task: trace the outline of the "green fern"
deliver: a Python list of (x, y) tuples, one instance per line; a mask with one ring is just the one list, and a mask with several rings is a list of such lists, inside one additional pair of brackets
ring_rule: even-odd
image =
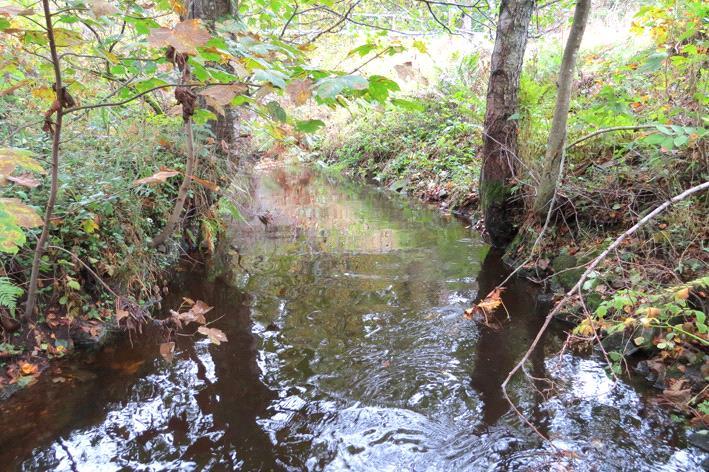
[(0, 277), (0, 307), (5, 307), (14, 315), (15, 310), (17, 307), (17, 300), (24, 292), (24, 290), (16, 285), (7, 277)]

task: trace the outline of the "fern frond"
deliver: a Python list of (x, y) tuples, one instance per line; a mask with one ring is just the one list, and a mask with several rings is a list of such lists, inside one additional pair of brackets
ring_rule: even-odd
[(24, 292), (24, 290), (13, 283), (9, 277), (0, 277), (0, 307), (4, 307), (8, 309), (12, 312), (17, 308), (17, 300)]

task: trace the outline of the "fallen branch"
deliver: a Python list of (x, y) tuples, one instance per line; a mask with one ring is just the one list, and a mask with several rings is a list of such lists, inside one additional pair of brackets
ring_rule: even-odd
[(645, 125), (621, 126), (600, 129), (587, 135), (582, 137), (571, 143), (566, 146), (566, 151), (573, 147), (581, 143), (598, 135), (610, 132), (621, 131), (636, 131), (642, 129), (656, 128), (656, 125), (650, 124)]
[(521, 359), (508, 374), (501, 386), (503, 395), (517, 415), (541, 437), (548, 440), (524, 415), (517, 407), (511, 399), (507, 391), (507, 387), (514, 374), (518, 372), (527, 361), (532, 353), (536, 348), (554, 316), (558, 314), (576, 292), (581, 296), (581, 288), (588, 277), (600, 263), (626, 239), (633, 234), (641, 227), (672, 205), (698, 192), (709, 189), (709, 180), (686, 190), (660, 205), (640, 220), (633, 226), (621, 235), (606, 249), (590, 263), (578, 281), (565, 295), (547, 315), (542, 326), (530, 346)]

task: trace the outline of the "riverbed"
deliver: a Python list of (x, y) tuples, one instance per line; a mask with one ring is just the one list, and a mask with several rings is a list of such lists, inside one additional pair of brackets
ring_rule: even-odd
[(99, 351), (70, 360), (36, 384), (0, 405), (0, 464), (12, 470), (413, 470), (417, 471), (510, 470), (700, 470), (705, 454), (687, 443), (686, 433), (641, 385), (610, 380), (600, 359), (563, 352), (564, 327), (555, 326), (525, 368), (536, 381), (520, 376), (510, 384), (511, 395), (539, 431), (553, 440), (545, 443), (510, 410), (499, 386), (534, 337), (549, 307), (533, 286), (515, 279), (503, 294), (505, 309), (489, 325), (463, 317), (463, 312), (505, 277), (506, 271), (498, 256), (462, 222), (388, 192), (300, 167), (277, 166), (256, 171), (251, 182), (245, 221), (234, 221), (210, 262), (186, 265), (176, 272), (163, 309), (175, 308), (183, 297), (203, 300), (214, 308), (208, 317), (230, 340), (218, 346), (200, 337), (179, 336), (173, 362), (161, 358), (156, 337), (122, 338)]

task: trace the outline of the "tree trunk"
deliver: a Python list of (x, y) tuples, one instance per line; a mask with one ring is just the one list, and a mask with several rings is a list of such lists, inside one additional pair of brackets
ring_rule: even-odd
[[(50, 11), (49, 0), (42, 0), (44, 14), (51, 59), (55, 77), (56, 102), (56, 121), (53, 129), (51, 159), (51, 184), (48, 201), (46, 205), (43, 220), (43, 227), (34, 252), (24, 316), (24, 321), (28, 322), (34, 320), (34, 310), (36, 305), (38, 284), (41, 260), (45, 250), (58, 189), (58, 179), (59, 157), (64, 110), (66, 103), (60, 62), (54, 33), (52, 15)], [(45, 116), (47, 132), (52, 133), (51, 112)]]
[(547, 208), (551, 201), (561, 172), (561, 165), (566, 139), (566, 129), (571, 95), (577, 57), (591, 8), (591, 0), (577, 0), (572, 27), (565, 47), (558, 79), (558, 91), (556, 104), (546, 150), (543, 171), (534, 205), (534, 214), (542, 216), (547, 213)]
[(528, 28), (535, 0), (503, 0), (501, 4), (494, 48), (491, 60), (491, 74), (488, 86), (482, 157), (483, 161), (480, 179), (480, 199), (484, 217), (485, 226), (494, 246), (506, 246), (514, 237), (517, 230), (516, 226), (521, 205), (513, 201), (513, 189), (517, 156), (517, 121), (511, 118), (517, 111), (519, 82), (527, 39)]
[[(202, 19), (213, 33), (214, 22), (221, 17), (228, 15), (232, 13), (232, 4), (231, 0), (191, 0), (188, 5), (188, 18)], [(236, 138), (235, 125), (235, 112), (231, 106), (225, 106), (223, 115), (211, 109), (218, 117), (216, 121), (211, 121), (210, 125), (216, 139), (217, 143), (224, 142), (228, 146), (234, 143)], [(221, 150), (221, 145), (216, 147)]]
[(184, 126), (187, 146), (187, 158), (185, 171), (182, 182), (179, 188), (176, 202), (166, 224), (161, 233), (156, 236), (151, 243), (151, 247), (156, 248), (164, 243), (174, 232), (178, 225), (184, 206), (195, 170), (196, 161), (194, 149), (194, 142), (192, 122), (191, 118), (185, 120)]

